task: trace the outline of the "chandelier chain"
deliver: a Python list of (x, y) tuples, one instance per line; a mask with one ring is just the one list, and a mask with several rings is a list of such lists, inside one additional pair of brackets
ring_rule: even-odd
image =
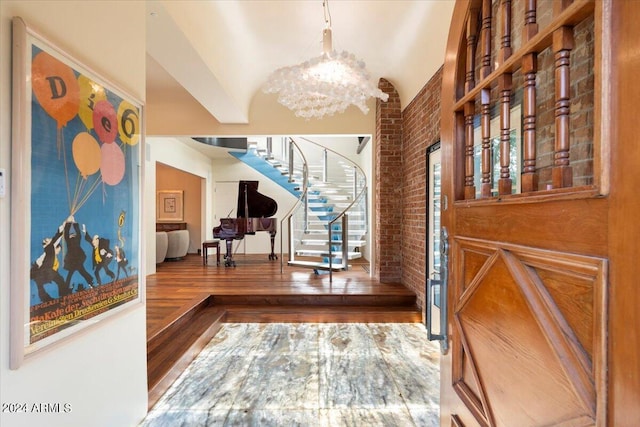
[(325, 22), (325, 27), (330, 28), (331, 28), (331, 16), (329, 8), (328, 0), (323, 0), (323, 6)]

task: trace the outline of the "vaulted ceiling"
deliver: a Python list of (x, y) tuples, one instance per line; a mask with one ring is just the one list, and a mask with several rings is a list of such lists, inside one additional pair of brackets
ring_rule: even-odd
[[(160, 93), (178, 99), (186, 93), (221, 124), (245, 124), (249, 122), (253, 99), (259, 94), (270, 73), (278, 68), (297, 64), (320, 54), (322, 50), (322, 30), (326, 24), (322, 0), (206, 0), (160, 1), (147, 1), (147, 98)], [(444, 49), (454, 1), (450, 0), (329, 0), (334, 50), (348, 50), (364, 61), (374, 81), (384, 77), (398, 89), (403, 109), (444, 62)], [(277, 95), (270, 95), (276, 105)]]

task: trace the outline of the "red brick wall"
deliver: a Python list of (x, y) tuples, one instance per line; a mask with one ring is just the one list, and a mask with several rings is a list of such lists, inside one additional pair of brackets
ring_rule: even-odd
[(442, 67), (429, 81), (407, 107), (403, 111), (402, 158), (403, 156), (402, 175), (403, 198), (402, 205), (402, 260), (401, 283), (416, 293), (421, 307), (423, 308), (426, 260), (426, 175), (427, 171), (426, 156), (426, 149), (440, 139), (440, 99), (442, 79)]
[(402, 201), (402, 182), (403, 178), (402, 167), (402, 114), (399, 96), (392, 84), (385, 79), (381, 79), (378, 86), (383, 92), (389, 94), (388, 102), (377, 102), (376, 115), (376, 127), (375, 178), (374, 182), (376, 195), (375, 201), (377, 246), (374, 275), (382, 282), (399, 282), (401, 277)]
[(375, 179), (378, 247), (376, 258), (377, 270), (374, 275), (384, 282), (400, 282), (416, 293), (421, 306), (424, 299), (426, 236), (426, 148), (440, 139), (440, 98), (442, 75), (441, 68), (402, 112), (397, 92), (390, 82), (381, 79), (379, 88), (390, 95), (388, 102), (378, 102), (376, 125), (377, 146)]

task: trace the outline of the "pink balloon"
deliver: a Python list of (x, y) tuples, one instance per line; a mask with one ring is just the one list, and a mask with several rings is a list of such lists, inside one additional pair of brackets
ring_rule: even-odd
[(114, 141), (118, 133), (118, 127), (116, 111), (111, 103), (105, 100), (103, 100), (96, 103), (93, 110), (93, 123), (95, 131), (101, 142), (110, 144)]
[(117, 144), (103, 144), (101, 147), (101, 160), (100, 169), (103, 182), (113, 186), (118, 184), (124, 176), (125, 168), (125, 163), (124, 154), (121, 149)]

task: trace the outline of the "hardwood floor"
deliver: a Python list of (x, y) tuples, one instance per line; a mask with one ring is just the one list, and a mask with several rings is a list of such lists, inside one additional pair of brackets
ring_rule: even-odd
[(421, 322), (421, 313), (417, 307), (415, 294), (400, 284), (385, 284), (371, 278), (362, 264), (354, 264), (350, 271), (334, 273), (331, 283), (328, 274), (316, 275), (313, 271), (285, 266), (281, 273), (280, 261), (268, 261), (268, 255), (234, 255), (237, 267), (217, 266), (215, 256), (210, 254), (207, 265), (203, 265), (200, 255), (189, 255), (180, 261), (167, 261), (158, 265), (156, 274), (146, 277), (147, 335), (149, 404), (150, 408), (214, 335), (224, 322), (333, 322), (340, 323), (363, 322)]

